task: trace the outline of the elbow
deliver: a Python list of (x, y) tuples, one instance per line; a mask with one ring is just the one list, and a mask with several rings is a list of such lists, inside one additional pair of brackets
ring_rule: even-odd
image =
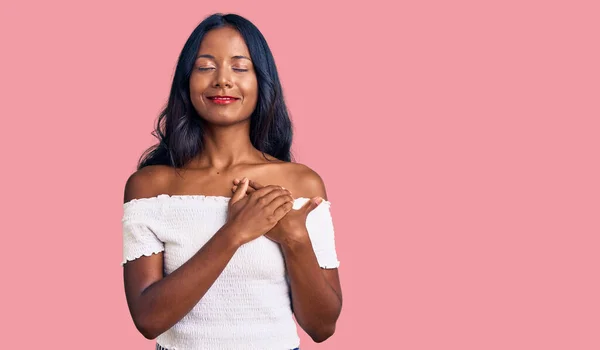
[(138, 328), (138, 329), (143, 336), (147, 339), (150, 340), (155, 340), (158, 335), (157, 333), (147, 329), (142, 329)]
[(325, 341), (331, 337), (334, 334), (335, 330), (335, 324), (334, 324), (330, 326), (323, 326), (319, 329), (314, 331), (309, 334), (312, 340), (316, 343), (321, 343)]
[(146, 339), (151, 340), (155, 339), (162, 333), (157, 326), (155, 322), (148, 317), (139, 317), (138, 319), (134, 318), (134, 323), (136, 328)]

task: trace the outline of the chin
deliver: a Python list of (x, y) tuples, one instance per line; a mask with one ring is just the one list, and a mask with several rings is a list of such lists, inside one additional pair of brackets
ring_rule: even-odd
[(219, 115), (217, 116), (211, 116), (207, 118), (203, 117), (201, 118), (205, 121), (203, 122), (214, 125), (223, 126), (233, 125), (247, 121), (249, 121), (250, 117), (229, 116), (225, 115)]

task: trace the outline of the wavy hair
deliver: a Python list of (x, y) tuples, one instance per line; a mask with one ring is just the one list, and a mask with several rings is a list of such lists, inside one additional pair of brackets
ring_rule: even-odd
[(248, 20), (236, 14), (213, 14), (202, 21), (195, 29), (187, 40), (179, 56), (173, 79), (168, 101), (158, 118), (152, 135), (158, 139), (158, 143), (146, 150), (140, 158), (137, 166), (138, 170), (149, 165), (169, 165), (179, 169), (203, 150), (203, 140), (204, 132), (200, 117), (191, 103), (189, 82), (200, 45), (205, 34), (213, 29), (228, 26), (235, 28), (241, 34), (250, 52), (258, 82), (258, 99), (256, 107), (250, 118), (250, 140), (255, 148), (280, 160), (288, 162), (292, 161), (291, 147), (293, 134), (292, 125), (284, 99), (281, 85), (272, 53), (264, 37), (257, 27)]

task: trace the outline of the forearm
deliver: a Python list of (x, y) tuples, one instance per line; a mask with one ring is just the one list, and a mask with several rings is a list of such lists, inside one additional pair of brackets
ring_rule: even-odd
[(316, 342), (323, 341), (333, 334), (336, 322), (341, 312), (341, 300), (336, 292), (325, 278), (319, 265), (309, 238), (306, 234), (306, 239), (301, 241), (282, 245), (288, 273), (290, 280), (294, 313), (299, 324)]
[(181, 319), (198, 303), (222, 272), (236, 251), (239, 246), (231, 237), (231, 228), (224, 226), (191, 258), (177, 269), (167, 276), (146, 288), (139, 297), (136, 304), (138, 327), (145, 337), (153, 339), (170, 328)]

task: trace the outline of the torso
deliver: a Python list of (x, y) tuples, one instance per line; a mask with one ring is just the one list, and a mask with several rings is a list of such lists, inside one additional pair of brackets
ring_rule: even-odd
[[(272, 348), (276, 346), (290, 349), (298, 346), (299, 340), (290, 305), (284, 258), (278, 245), (265, 237), (259, 237), (240, 248), (202, 299), (187, 315), (168, 331), (160, 335), (157, 340), (162, 346), (197, 348), (200, 342), (214, 341), (220, 343), (229, 342), (233, 349), (250, 339), (260, 348)], [(152, 215), (153, 231), (164, 246), (164, 274), (170, 274), (191, 258), (214, 234), (225, 223), (227, 211), (227, 199), (218, 197), (232, 197), (233, 179), (246, 177), (264, 185), (280, 185), (290, 190), (295, 198), (303, 197), (324, 196), (324, 189), (320, 177), (307, 166), (297, 163), (264, 160), (231, 167), (225, 171), (218, 171), (213, 168), (189, 167), (178, 171), (172, 167), (159, 165), (145, 167), (134, 174), (139, 181), (134, 181), (143, 197), (155, 197), (130, 203), (128, 207), (151, 205), (157, 212)], [(132, 198), (126, 193), (126, 201)], [(215, 198), (202, 198), (202, 196), (212, 196)]]

